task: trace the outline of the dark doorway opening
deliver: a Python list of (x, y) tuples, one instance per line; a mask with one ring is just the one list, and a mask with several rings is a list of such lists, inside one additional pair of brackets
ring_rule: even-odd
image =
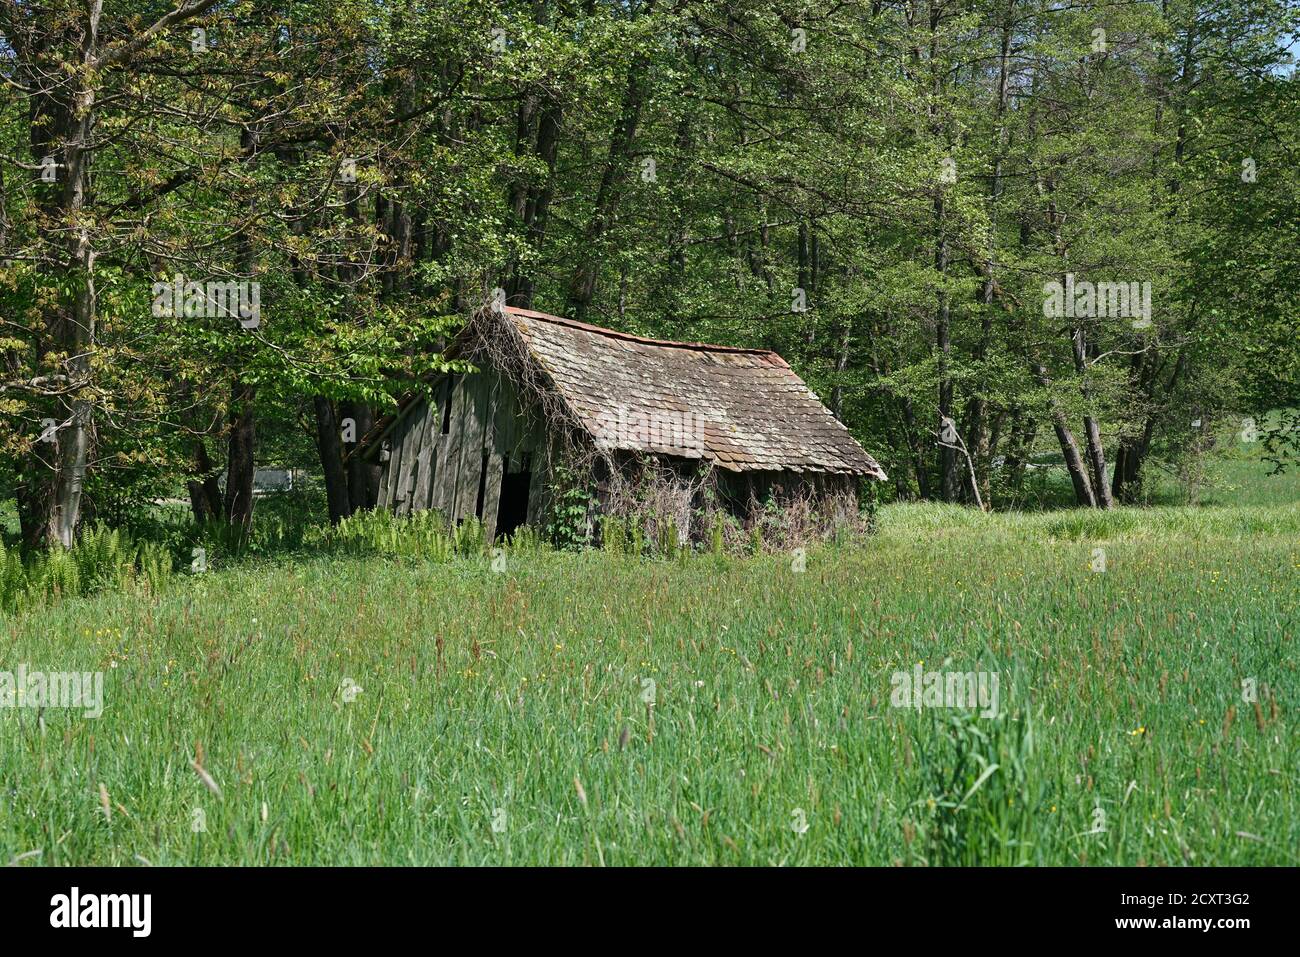
[(527, 519), (527, 509), (531, 480), (531, 471), (526, 470), (515, 473), (505, 473), (502, 477), (499, 505), (495, 534), (498, 539), (514, 533)]

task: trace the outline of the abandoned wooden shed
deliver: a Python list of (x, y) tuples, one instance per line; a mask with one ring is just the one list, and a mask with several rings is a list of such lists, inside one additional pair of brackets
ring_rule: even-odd
[(489, 538), (510, 534), (521, 525), (541, 525), (559, 480), (578, 480), (595, 490), (601, 507), (612, 508), (619, 495), (635, 494), (648, 465), (678, 490), (675, 505), (688, 514), (702, 487), (709, 483), (734, 513), (772, 496), (854, 495), (861, 477), (882, 481), (886, 474), (777, 353), (771, 351), (649, 339), (525, 309), (485, 308), (469, 322), (448, 353), (471, 361), (477, 372), (439, 376), (427, 392), (407, 397), (366, 436), (357, 452), (382, 464), (378, 505), (402, 514), (436, 508), (452, 523), (479, 518)]

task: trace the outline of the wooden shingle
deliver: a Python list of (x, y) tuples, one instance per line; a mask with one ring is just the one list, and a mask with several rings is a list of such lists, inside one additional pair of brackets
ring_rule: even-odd
[(546, 370), (565, 403), (601, 447), (700, 458), (732, 471), (799, 471), (853, 474), (885, 479), (884, 471), (778, 355), (770, 351), (647, 339), (529, 310), (506, 307), (505, 314), (519, 331), (533, 359)]

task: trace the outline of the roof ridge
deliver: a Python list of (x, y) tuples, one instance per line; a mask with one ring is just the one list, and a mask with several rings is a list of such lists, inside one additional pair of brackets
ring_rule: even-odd
[(686, 349), (697, 351), (755, 355), (774, 359), (781, 366), (789, 368), (788, 364), (775, 350), (727, 346), (700, 342), (663, 340), (646, 337), (594, 325), (529, 309), (506, 305), (505, 310), (508, 314), (526, 317), (598, 334), (608, 337), (657, 346)]

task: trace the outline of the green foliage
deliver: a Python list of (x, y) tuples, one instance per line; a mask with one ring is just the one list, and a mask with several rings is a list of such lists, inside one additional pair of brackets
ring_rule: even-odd
[(135, 564), (138, 571), (137, 580), (146, 586), (150, 591), (159, 592), (174, 574), (174, 561), (172, 552), (165, 546), (154, 542), (144, 541), (137, 545)]
[(556, 465), (551, 472), (551, 494), (544, 529), (545, 536), (557, 548), (564, 550), (576, 550), (588, 545), (591, 535), (592, 509), (595, 503), (595, 496), (578, 472), (564, 465)]
[(670, 517), (657, 524), (658, 539), (657, 546), (660, 553), (669, 560), (676, 558), (681, 548), (681, 537), (675, 517)]
[[(1061, 468), (1063, 423), (1081, 446), (1094, 426), (1100, 459), (1142, 461), (1127, 498), (1145, 502), (1166, 469), (1196, 489), (1206, 460), (1190, 425), (1300, 404), (1298, 176), (1285, 130), (1300, 128), (1299, 80), (1291, 62), (1300, 8), (1294, 0), (1114, 5), (1088, 0), (1045, 17), (1037, 4), (941, 5), (919, 18), (906, 6), (812, 1), (793, 14), (779, 1), (575, 5), (497, 0), (424, 4), (305, 0), (289, 7), (217, 5), (202, 20), (222, 41), (194, 58), (182, 20), (132, 53), (158, 69), (127, 61), (87, 75), (77, 30), (52, 30), (44, 44), (4, 48), (14, 76), (59, 75), (90, 89), (94, 189), (71, 190), (32, 177), (34, 118), (53, 117), (74, 99), (39, 84), (15, 87), (0, 106), (0, 350), (8, 363), (0, 394), (0, 500), (49, 475), (42, 423), (67, 420), (73, 397), (89, 402), (95, 454), (84, 477), (87, 519), (130, 528), (194, 477), (197, 442), (218, 472), (238, 393), (253, 388), (259, 457), (312, 465), (315, 399), (385, 411), (435, 373), (464, 366), (443, 351), (462, 321), (499, 284), (514, 302), (655, 336), (777, 349), (891, 474), (882, 498), (972, 500), (961, 459), (936, 444), (945, 415), (970, 451), (984, 502), (1002, 508), (1052, 507), (1078, 501)], [(257, 281), (266, 321), (253, 331), (225, 316), (154, 307), (157, 264), (188, 277)], [(1118, 316), (1045, 317), (1044, 284), (1069, 272), (1082, 280), (1150, 282), (1154, 314), (1143, 329)], [(588, 537), (576, 488), (544, 528), (565, 549)], [(97, 311), (91, 350), (62, 321), (94, 279)], [(1262, 430), (1271, 462), (1286, 469), (1300, 449), (1293, 420)], [(93, 221), (94, 265), (68, 264), (64, 223)], [(289, 524), (266, 540), (212, 542), (225, 555), (298, 547)], [(123, 44), (137, 17), (123, 7), (106, 10), (97, 44)], [(85, 13), (73, 0), (43, 3), (46, 23), (73, 23)], [(85, 379), (65, 390), (73, 355)]]
[[(335, 526), (315, 526), (304, 533), (306, 545), (342, 555), (395, 557), (445, 563), (458, 559), (481, 557), (489, 551), (482, 523), (471, 519), (451, 528), (440, 511), (424, 510), (408, 516), (397, 516), (386, 510), (368, 510), (352, 515)], [(502, 546), (513, 552), (532, 553), (539, 549), (538, 536), (525, 526), (521, 528)]]
[(459, 524), (455, 529), (453, 535), (454, 554), (464, 557), (483, 554), (487, 546), (482, 523), (476, 519), (469, 519)]
[(386, 510), (368, 510), (350, 516), (334, 527), (321, 527), (309, 534), (309, 543), (344, 554), (358, 556), (374, 555), (415, 558), (441, 563), (450, 561), (458, 552), (459, 530), (449, 529), (443, 515), (435, 510), (422, 511), (408, 517), (398, 517)]
[(173, 575), (173, 555), (167, 545), (145, 541), (137, 544), (126, 533), (95, 525), (86, 530), (72, 549), (35, 554), (25, 559), (17, 549), (7, 549), (0, 541), (0, 610), (13, 611), (43, 606), (53, 602), (109, 591), (118, 591), (137, 586), (156, 592), (165, 587)]
[(603, 515), (600, 518), (600, 535), (601, 545), (604, 550), (616, 554), (626, 554), (631, 547), (628, 525), (628, 520), (621, 516)]

